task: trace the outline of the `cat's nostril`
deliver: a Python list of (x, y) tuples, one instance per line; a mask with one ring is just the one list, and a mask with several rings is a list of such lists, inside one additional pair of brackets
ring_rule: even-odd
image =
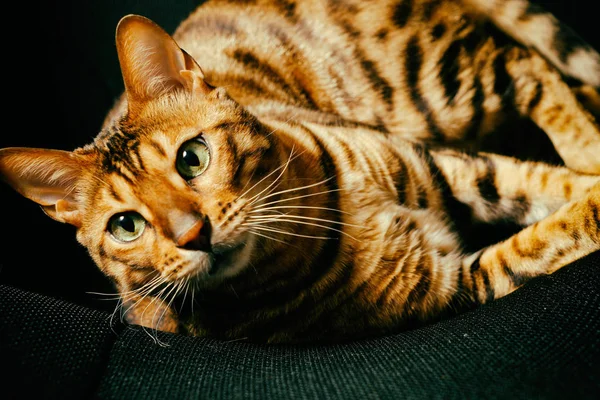
[(177, 243), (178, 247), (188, 250), (195, 250), (208, 252), (211, 251), (211, 245), (210, 241), (211, 235), (211, 226), (208, 218), (206, 217), (199, 221), (183, 235), (179, 239)]

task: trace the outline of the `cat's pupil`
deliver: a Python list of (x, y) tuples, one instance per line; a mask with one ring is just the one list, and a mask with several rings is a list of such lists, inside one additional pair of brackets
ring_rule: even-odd
[(186, 163), (190, 166), (195, 167), (200, 166), (200, 161), (198, 157), (194, 152), (190, 151), (183, 151), (182, 157)]
[(124, 229), (129, 232), (135, 232), (135, 226), (134, 222), (131, 217), (125, 216), (120, 216), (119, 221), (119, 225)]

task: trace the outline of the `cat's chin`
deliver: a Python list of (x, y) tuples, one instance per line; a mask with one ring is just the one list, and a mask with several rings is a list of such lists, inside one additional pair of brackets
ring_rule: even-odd
[(250, 239), (238, 242), (234, 245), (228, 245), (214, 246), (212, 251), (208, 253), (197, 251), (197, 262), (194, 267), (195, 271), (191, 271), (197, 281), (198, 284), (202, 285), (211, 286), (219, 283), (225, 279), (235, 276), (249, 264), (251, 250), (253, 246)]

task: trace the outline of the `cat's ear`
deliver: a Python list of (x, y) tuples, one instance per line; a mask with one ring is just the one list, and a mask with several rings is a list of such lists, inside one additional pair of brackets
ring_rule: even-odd
[(179, 47), (173, 38), (154, 22), (144, 17), (136, 15), (129, 15), (122, 18), (117, 27), (116, 34), (116, 43), (119, 60), (130, 110), (148, 101), (181, 89), (203, 93), (207, 93), (213, 88), (204, 81), (204, 75), (201, 69), (193, 58)]
[(0, 178), (10, 185), (23, 196), (41, 205), (46, 214), (57, 221), (71, 224), (77, 227), (81, 227), (81, 217), (80, 208), (76, 196), (76, 183), (80, 179), (81, 171), (88, 165), (83, 159), (73, 153), (65, 151), (27, 148), (5, 148), (0, 150)]

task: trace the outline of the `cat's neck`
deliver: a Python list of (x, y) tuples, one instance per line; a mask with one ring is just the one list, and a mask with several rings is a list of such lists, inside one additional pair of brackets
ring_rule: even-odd
[[(253, 200), (252, 215), (257, 216), (256, 220), (265, 222), (257, 224), (256, 246), (261, 248), (261, 252), (255, 252), (256, 259), (249, 261), (253, 265), (261, 265), (261, 272), (258, 277), (252, 268), (248, 268), (240, 275), (227, 280), (215, 288), (221, 295), (232, 287), (236, 288), (233, 300), (237, 301), (236, 293), (264, 293), (265, 282), (275, 277), (285, 275), (288, 281), (301, 280), (312, 274), (318, 267), (314, 265), (321, 258), (321, 253), (333, 254), (337, 251), (326, 250), (333, 245), (338, 250), (342, 241), (339, 223), (341, 219), (340, 189), (334, 164), (325, 146), (312, 132), (302, 125), (291, 120), (283, 121), (270, 119), (270, 123), (262, 123), (262, 128), (272, 141), (273, 161), (260, 173), (267, 178), (260, 189), (256, 189), (260, 194)], [(293, 250), (312, 248), (311, 254)], [(285, 262), (273, 262), (273, 260), (285, 260)]]

